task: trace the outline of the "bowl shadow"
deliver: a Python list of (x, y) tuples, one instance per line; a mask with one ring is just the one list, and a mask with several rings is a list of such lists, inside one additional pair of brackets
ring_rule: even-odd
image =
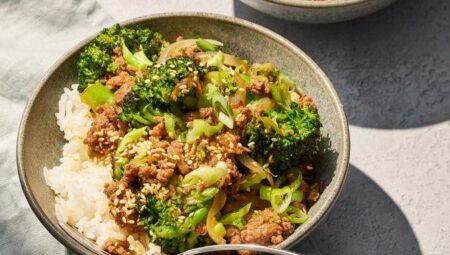
[(417, 255), (421, 253), (419, 244), (410, 224), (401, 210), (382, 188), (360, 170), (354, 166), (350, 165), (346, 183), (341, 194), (334, 207), (320, 225), (303, 240), (291, 249), (299, 253), (312, 255), (315, 254), (404, 254)]
[(444, 0), (427, 1), (419, 0), (401, 0), (389, 7), (374, 14), (352, 21), (323, 25), (310, 25), (286, 21), (271, 17), (255, 10), (235, 0), (234, 4), (235, 16), (255, 22), (273, 30), (290, 40), (313, 58), (325, 72), (334, 84), (342, 100), (350, 124), (365, 127), (385, 129), (396, 129), (420, 127), (445, 121), (450, 119), (450, 66), (450, 28), (450, 1)]

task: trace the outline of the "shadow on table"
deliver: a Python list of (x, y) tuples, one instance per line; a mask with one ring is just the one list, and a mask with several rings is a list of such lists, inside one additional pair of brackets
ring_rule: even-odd
[(341, 194), (334, 207), (329, 214), (310, 235), (292, 249), (303, 254), (313, 255), (316, 254), (407, 254), (412, 255), (421, 254), (419, 244), (411, 227), (401, 210), (389, 196), (372, 180), (354, 166), (350, 166), (349, 171), (348, 178)]
[(425, 1), (421, 0), (402, 0), (384, 10), (363, 18), (343, 23), (320, 25), (308, 25), (280, 20), (261, 13), (235, 0), (234, 4), (235, 16), (255, 22), (271, 29), (287, 38), (306, 52), (322, 67), (334, 84), (340, 96), (351, 124), (365, 127), (391, 129), (418, 127), (441, 122), (450, 119), (450, 14), (450, 1), (446, 0)]

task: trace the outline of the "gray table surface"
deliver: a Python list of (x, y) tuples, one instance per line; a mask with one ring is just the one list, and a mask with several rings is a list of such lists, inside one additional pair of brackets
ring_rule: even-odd
[(350, 22), (327, 25), (305, 25), (275, 19), (251, 9), (238, 1), (180, 0), (151, 1), (128, 0), (87, 0), (71, 1), (31, 0), (27, 1), (3, 0), (0, 4), (0, 78), (0, 114), (2, 118), (0, 126), (0, 254), (65, 254), (69, 252), (48, 233), (31, 211), (22, 193), (16, 172), (15, 159), (15, 140), (19, 119), (27, 98), (49, 66), (68, 49), (82, 39), (103, 27), (128, 18), (153, 13), (175, 11), (207, 11), (243, 18), (267, 27), (291, 40), (313, 58), (329, 76), (341, 97), (351, 126), (352, 146), (350, 172), (343, 193), (327, 218), (303, 241), (292, 250), (310, 254), (450, 254), (450, 122), (450, 0), (402, 0), (390, 7), (373, 15)]

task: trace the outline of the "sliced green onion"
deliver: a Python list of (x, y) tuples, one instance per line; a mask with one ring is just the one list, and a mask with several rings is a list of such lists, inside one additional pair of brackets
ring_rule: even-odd
[(246, 85), (249, 85), (251, 80), (250, 76), (249, 76), (245, 74), (240, 74), (241, 78), (248, 84)]
[(173, 139), (176, 135), (175, 130), (175, 122), (174, 115), (169, 113), (164, 113), (164, 119), (165, 129), (169, 137)]
[(218, 116), (218, 120), (224, 124), (226, 126), (231, 129), (233, 128), (234, 124), (233, 119), (226, 115), (222, 112), (220, 112)]
[(172, 138), (172, 139), (176, 137), (175, 126), (177, 126), (182, 130), (184, 130), (185, 127), (183, 121), (179, 118), (173, 114), (169, 113), (164, 113), (164, 122), (166, 131), (170, 138)]
[(225, 162), (219, 161), (215, 167), (211, 167), (209, 166), (203, 165), (196, 169), (192, 171), (184, 177), (183, 182), (187, 184), (194, 185), (201, 181), (205, 184), (205, 188), (211, 186), (216, 183), (221, 179), (225, 177), (228, 173), (228, 168)]
[(214, 232), (219, 236), (223, 238), (226, 234), (226, 230), (223, 224), (219, 222), (218, 222), (213, 229)]
[(244, 190), (257, 184), (262, 183), (260, 182), (266, 178), (266, 175), (263, 173), (259, 173), (255, 174), (245, 175), (242, 179), (240, 186), (240, 190)]
[(207, 63), (207, 67), (215, 66), (216, 67), (221, 67), (223, 65), (224, 61), (224, 53), (220, 51), (218, 51), (214, 56), (209, 59), (208, 59)]
[(138, 139), (146, 134), (146, 130), (145, 132), (146, 127), (141, 127), (143, 128), (135, 129), (134, 129), (126, 134), (121, 140), (119, 144), (118, 148), (115, 154), (116, 156), (120, 156), (121, 153), (126, 149), (127, 145), (138, 140)]
[(259, 192), (261, 200), (265, 200), (268, 201), (270, 200), (270, 196), (271, 194), (272, 188), (268, 186), (262, 185), (260, 188)]
[(202, 203), (207, 201), (213, 198), (219, 191), (219, 189), (215, 187), (211, 187), (207, 188), (201, 192), (196, 191), (192, 193), (192, 197), (195, 199), (195, 203)]
[(186, 232), (194, 230), (197, 225), (205, 219), (206, 219), (209, 209), (209, 207), (202, 207), (204, 208), (197, 209), (192, 216), (189, 217), (185, 220), (180, 228)]
[(98, 106), (106, 103), (112, 105), (114, 104), (114, 96), (112, 92), (106, 87), (101, 84), (100, 82), (96, 82), (88, 87), (82, 92), (80, 96), (82, 101), (88, 105), (91, 109), (95, 110)]
[(295, 181), (290, 184), (290, 187), (292, 191), (294, 191), (300, 188), (302, 180), (303, 180), (302, 173), (300, 171), (296, 171), (298, 172), (298, 176)]
[(292, 223), (296, 224), (300, 224), (306, 222), (308, 219), (307, 213), (304, 211), (296, 207), (290, 206), (285, 210), (285, 212), (280, 215), (284, 217), (285, 217)]
[(221, 48), (217, 45), (213, 44), (210, 42), (206, 40), (202, 39), (197, 39), (196, 42), (196, 44), (201, 50), (206, 51), (217, 51)]
[(128, 144), (132, 143), (136, 141), (141, 137), (145, 135), (146, 135), (146, 127), (142, 127), (144, 128), (134, 129), (125, 135), (121, 140), (119, 144), (115, 154), (115, 158), (116, 162), (113, 171), (113, 178), (116, 180), (120, 180), (118, 179), (122, 178), (123, 172), (123, 168), (128, 161), (128, 159), (121, 156), (121, 153), (127, 148)]
[(293, 192), (292, 195), (291, 201), (294, 202), (294, 201), (298, 202), (302, 202), (304, 195), (302, 191), (301, 190), (297, 190)]
[(276, 212), (280, 214), (284, 212), (288, 207), (291, 202), (292, 194), (291, 190), (288, 186), (280, 189), (272, 189), (271, 193), (270, 194), (270, 201), (272, 206)]
[(251, 203), (248, 203), (247, 205), (235, 212), (224, 215), (221, 219), (220, 222), (225, 225), (232, 225), (238, 228), (238, 229), (242, 229), (243, 227), (243, 217), (249, 212), (251, 207)]
[[(214, 112), (221, 122), (228, 127), (228, 128), (233, 129), (234, 125), (234, 114), (232, 109), (227, 100), (222, 94), (218, 93), (213, 96), (212, 101), (212, 105)], [(223, 115), (220, 119), (220, 113), (224, 113), (222, 114), (226, 116), (225, 117)]]
[(203, 135), (207, 137), (209, 137), (218, 133), (222, 130), (223, 126), (222, 122), (217, 124), (218, 125), (210, 125), (206, 120), (202, 119), (195, 119), (193, 122), (192, 127), (188, 132), (186, 138), (186, 142), (190, 144), (194, 143), (197, 140)]

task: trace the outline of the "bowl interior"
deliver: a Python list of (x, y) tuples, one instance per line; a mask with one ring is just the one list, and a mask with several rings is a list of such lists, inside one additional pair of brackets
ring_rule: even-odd
[[(316, 163), (320, 179), (325, 180), (327, 186), (319, 202), (310, 209), (310, 220), (298, 228), (294, 234), (279, 246), (286, 247), (301, 239), (318, 223), (334, 202), (344, 180), (348, 162), (348, 137), (347, 124), (339, 101), (328, 80), (311, 60), (289, 43), (277, 35), (251, 23), (229, 18), (214, 15), (200, 14), (179, 14), (177, 15), (163, 15), (140, 18), (126, 22), (124, 25), (138, 25), (147, 26), (156, 31), (160, 32), (169, 40), (173, 41), (178, 35), (182, 35), (186, 38), (213, 38), (224, 42), (225, 50), (248, 59), (252, 62), (271, 62), (296, 82), (300, 90), (313, 98), (318, 106), (323, 124), (323, 151)], [(43, 166), (52, 167), (58, 163), (65, 140), (56, 123), (55, 111), (57, 111), (59, 98), (64, 89), (77, 82), (76, 62), (81, 48), (87, 40), (68, 53), (65, 57), (58, 62), (43, 81), (31, 99), (24, 114), (18, 139), (18, 159), (19, 173), (24, 191), (33, 209), (41, 221), (53, 235), (70, 248), (80, 253), (91, 253), (92, 251), (82, 245), (61, 229), (55, 216), (54, 205), (54, 195), (45, 182), (43, 175)]]

